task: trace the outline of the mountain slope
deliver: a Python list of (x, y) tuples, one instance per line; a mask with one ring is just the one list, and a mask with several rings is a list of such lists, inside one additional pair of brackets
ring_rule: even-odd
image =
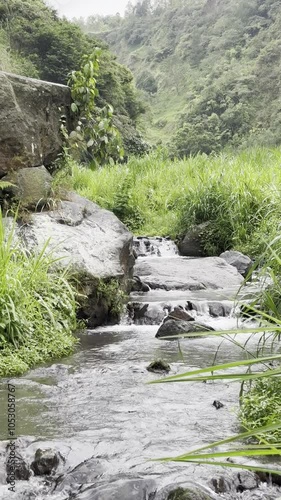
[(281, 0), (159, 0), (153, 3), (148, 0), (138, 1), (135, 6), (129, 5), (124, 20), (119, 16), (91, 17), (84, 23), (80, 21), (82, 28), (105, 41), (121, 62), (127, 65), (133, 71), (136, 81), (151, 109), (145, 120), (147, 137), (156, 143), (159, 139), (168, 141), (174, 133), (173, 144), (175, 152), (180, 155), (195, 153), (199, 150), (207, 153), (218, 150), (227, 145), (280, 144), (281, 133)]

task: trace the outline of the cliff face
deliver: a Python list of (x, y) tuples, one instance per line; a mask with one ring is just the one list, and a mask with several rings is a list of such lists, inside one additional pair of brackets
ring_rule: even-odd
[(0, 71), (0, 177), (13, 170), (17, 170), (24, 167), (33, 167), (43, 165), (47, 167), (55, 160), (62, 147), (62, 137), (60, 131), (61, 119), (62, 117), (70, 124), (70, 108), (71, 100), (70, 89), (66, 86), (28, 78), (6, 73)]

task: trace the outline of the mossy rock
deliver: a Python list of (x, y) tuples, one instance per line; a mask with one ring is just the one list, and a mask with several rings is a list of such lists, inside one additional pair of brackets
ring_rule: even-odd
[(21, 202), (22, 206), (28, 207), (41, 206), (50, 198), (52, 190), (52, 177), (44, 166), (36, 167), (24, 168), (14, 172), (12, 172), (3, 178), (3, 181), (11, 182), (14, 185), (5, 190), (11, 199)]

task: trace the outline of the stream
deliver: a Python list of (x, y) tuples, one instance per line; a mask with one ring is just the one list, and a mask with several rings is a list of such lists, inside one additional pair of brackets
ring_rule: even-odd
[[(27, 481), (16, 481), (16, 493), (9, 492), (6, 483), (5, 462), (5, 448), (7, 444), (7, 380), (0, 382), (0, 404), (2, 408), (0, 422), (0, 499), (76, 500), (152, 500), (156, 484), (158, 489), (174, 484), (189, 483), (209, 492), (212, 498), (276, 499), (281, 496), (279, 489), (263, 483), (258, 490), (217, 494), (210, 489), (210, 479), (220, 472), (227, 476), (228, 471), (201, 465), (154, 462), (150, 459), (179, 455), (203, 445), (226, 437), (239, 431), (237, 416), (239, 385), (225, 382), (146, 385), (162, 375), (147, 372), (146, 368), (153, 360), (161, 358), (171, 365), (171, 375), (194, 368), (202, 368), (217, 362), (234, 361), (244, 357), (241, 348), (215, 337), (186, 339), (178, 341), (158, 340), (155, 335), (164, 316), (175, 306), (185, 307), (188, 301), (195, 318), (217, 330), (232, 329), (243, 323), (236, 317), (233, 301), (239, 285), (222, 288), (193, 290), (155, 288), (145, 292), (133, 292), (129, 300), (141, 310), (141, 304), (148, 304), (143, 314), (134, 319), (131, 314), (125, 314), (120, 324), (81, 332), (79, 349), (70, 357), (33, 370), (11, 381), (16, 387), (16, 419), (17, 449), (29, 464), (36, 450), (50, 448), (59, 451), (63, 458), (57, 471), (55, 482), (48, 478), (33, 476)], [(180, 259), (175, 246), (170, 240), (154, 239), (137, 241), (138, 263), (165, 259), (173, 264)], [(250, 338), (247, 348), (254, 351), (257, 343)], [(216, 399), (224, 405), (218, 411), (213, 405)], [(251, 336), (244, 334), (243, 341)]]

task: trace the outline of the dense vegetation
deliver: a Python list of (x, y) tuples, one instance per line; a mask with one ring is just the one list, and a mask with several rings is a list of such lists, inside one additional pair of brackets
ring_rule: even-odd
[(226, 146), (279, 145), (281, 140), (280, 87), (281, 47), (281, 0), (140, 0), (129, 5), (124, 19), (119, 16), (93, 17), (77, 21), (84, 30), (105, 40), (121, 62), (129, 66), (134, 73), (138, 86), (151, 107), (151, 113), (145, 117), (147, 136), (155, 141), (162, 140), (167, 141), (174, 134), (171, 144), (171, 153), (182, 156), (202, 152), (218, 151)]
[(46, 6), (43, 0), (0, 0), (0, 70), (8, 71), (57, 83), (66, 84), (71, 71), (79, 69), (83, 54), (91, 54), (98, 45), (101, 49), (100, 66), (97, 82), (98, 93), (96, 103), (100, 109), (109, 104), (115, 109), (114, 122), (122, 134), (127, 152), (143, 152), (147, 146), (135, 128), (139, 116), (144, 110), (133, 83), (133, 75), (128, 69), (118, 63), (115, 58), (109, 51), (104, 43), (84, 34), (78, 26), (64, 19), (60, 19), (54, 10)]
[(39, 254), (31, 254), (19, 246), (15, 246), (13, 226), (7, 227), (8, 220), (3, 220), (0, 211), (0, 364), (0, 377), (17, 375), (22, 373), (36, 364), (67, 355), (71, 353), (76, 341), (72, 334), (76, 328), (76, 307), (75, 290), (69, 283), (69, 272), (54, 270), (55, 261), (49, 253), (47, 247)]
[(118, 165), (105, 167), (96, 171), (90, 171), (73, 163), (71, 175), (68, 180), (71, 186), (82, 195), (113, 211), (128, 227), (138, 234), (170, 236), (174, 238), (183, 234), (193, 226), (202, 222), (210, 221), (210, 226), (204, 236), (204, 244), (207, 255), (219, 254), (223, 250), (234, 248), (247, 252), (254, 257), (258, 257), (264, 249), (266, 242), (274, 238), (278, 231), (281, 214), (280, 203), (281, 175), (280, 169), (281, 153), (279, 149), (259, 149), (235, 155), (223, 153), (219, 156), (209, 157), (201, 155), (185, 160), (170, 161), (162, 149), (142, 158), (131, 158), (127, 165)]

